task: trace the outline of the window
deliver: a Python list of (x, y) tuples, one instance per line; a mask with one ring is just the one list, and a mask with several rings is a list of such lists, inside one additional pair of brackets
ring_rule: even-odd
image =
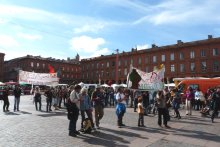
[(37, 63), (37, 67), (39, 67), (39, 63)]
[(145, 58), (145, 63), (147, 64), (149, 61), (148, 57)]
[(104, 63), (101, 64), (102, 68), (104, 68)]
[(109, 72), (106, 72), (106, 76), (109, 77)]
[(97, 70), (99, 67), (99, 63), (97, 63), (96, 66)]
[(142, 60), (140, 56), (138, 59), (138, 64), (141, 64)]
[(124, 60), (124, 66), (127, 66), (127, 60)]
[(113, 79), (115, 75), (115, 71), (112, 71), (112, 77)]
[(179, 56), (181, 61), (182, 60), (184, 59), (184, 54), (182, 52), (178, 55), (181, 55)]
[(112, 61), (112, 65), (114, 68), (115, 64), (115, 61)]
[(121, 69), (118, 69), (118, 75), (121, 76)]
[(165, 55), (161, 55), (161, 61), (164, 62), (165, 62)]
[(174, 53), (171, 53), (170, 56), (170, 60), (173, 61), (174, 59)]
[(104, 71), (101, 71), (101, 77), (104, 77)]
[(175, 72), (175, 65), (172, 64), (171, 67), (171, 72)]
[(190, 70), (191, 72), (195, 72), (195, 63), (191, 63), (190, 66)]
[(215, 72), (219, 71), (219, 62), (218, 61), (214, 61), (213, 64), (213, 71)]
[(118, 61), (118, 66), (121, 66), (121, 60)]
[(206, 67), (206, 62), (204, 61), (202, 62), (201, 63), (201, 69), (202, 71), (206, 71), (207, 65)]
[(146, 67), (145, 71), (148, 73), (149, 71), (149, 67)]
[(190, 52), (190, 57), (191, 59), (195, 58), (195, 52), (193, 51)]
[(206, 54), (205, 50), (201, 50), (200, 53), (201, 57), (205, 57), (206, 55)]
[(213, 56), (217, 56), (219, 53), (218, 54), (218, 49), (216, 48), (214, 49), (213, 50)]
[(127, 68), (125, 68), (124, 70), (124, 74), (126, 77), (128, 73), (127, 72)]
[(43, 62), (43, 70), (45, 68), (45, 64)]
[(133, 59), (130, 60), (131, 65), (133, 65)]
[(107, 65), (108, 68), (109, 66), (109, 62), (108, 61), (106, 65)]
[(184, 72), (185, 70), (185, 65), (184, 64), (180, 64), (180, 72)]
[(34, 67), (34, 63), (32, 61), (31, 63), (31, 67)]
[(156, 63), (157, 61), (157, 57), (155, 56), (153, 56), (153, 63)]

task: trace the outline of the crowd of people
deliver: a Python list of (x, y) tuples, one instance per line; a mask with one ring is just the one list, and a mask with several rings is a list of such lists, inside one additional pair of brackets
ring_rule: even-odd
[[(170, 89), (166, 87), (165, 89), (153, 92), (136, 90), (129, 90), (129, 89), (120, 87), (116, 90), (110, 87), (109, 88), (105, 88), (98, 86), (94, 89), (88, 89), (79, 85), (71, 86), (70, 87), (62, 86), (54, 88), (49, 86), (43, 93), (37, 85), (33, 93), (33, 101), (35, 105), (36, 111), (42, 111), (42, 95), (46, 96), (46, 113), (52, 111), (53, 106), (55, 110), (59, 110), (62, 107), (67, 109), (69, 122), (69, 136), (76, 136), (81, 133), (79, 131), (86, 132), (90, 132), (93, 130), (100, 128), (100, 121), (104, 115), (104, 108), (114, 106), (116, 110), (117, 120), (117, 126), (120, 128), (126, 125), (123, 122), (123, 117), (126, 112), (126, 108), (133, 107), (134, 111), (138, 113), (137, 127), (145, 127), (144, 120), (144, 116), (150, 113), (158, 114), (158, 119), (157, 124), (161, 127), (171, 128), (168, 124), (170, 117), (170, 111), (171, 107), (175, 113), (175, 118), (181, 119), (181, 115), (179, 109), (181, 105), (185, 105), (186, 115), (192, 115), (192, 110), (199, 111), (203, 114), (210, 114), (211, 118), (212, 122), (214, 122), (214, 118), (218, 115), (218, 111), (220, 107), (220, 86), (215, 89), (208, 89), (206, 93), (203, 93), (199, 88), (193, 89), (192, 87), (188, 87), (187, 91), (183, 93), (179, 89), (175, 88)], [(19, 108), (21, 92), (21, 88), (19, 86), (15, 86), (15, 88), (13, 92), (14, 96), (14, 111), (20, 111)], [(9, 99), (8, 101), (9, 91), (7, 87), (3, 90), (3, 111), (5, 112), (9, 111)], [(81, 129), (77, 131), (76, 124), (80, 113), (81, 115)], [(212, 115), (209, 110), (213, 110)], [(93, 121), (93, 113), (95, 118)]]

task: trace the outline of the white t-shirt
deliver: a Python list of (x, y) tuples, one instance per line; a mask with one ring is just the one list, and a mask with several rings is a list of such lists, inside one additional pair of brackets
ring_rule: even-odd
[(126, 104), (126, 101), (124, 100), (120, 102), (118, 100), (120, 99), (124, 99), (125, 95), (123, 93), (119, 93), (119, 91), (116, 95), (116, 100), (119, 102), (117, 103), (121, 103)]
[(79, 109), (80, 107), (79, 94), (80, 93), (78, 93), (74, 90), (73, 90), (70, 95), (70, 98), (71, 102), (75, 103), (76, 104)]

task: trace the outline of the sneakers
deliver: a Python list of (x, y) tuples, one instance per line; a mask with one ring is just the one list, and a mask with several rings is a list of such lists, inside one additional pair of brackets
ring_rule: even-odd
[(170, 126), (166, 125), (164, 126), (167, 128), (172, 128)]
[(69, 133), (69, 136), (76, 137), (78, 136), (74, 133)]
[(79, 135), (80, 135), (80, 132), (79, 131), (75, 131), (74, 134)]

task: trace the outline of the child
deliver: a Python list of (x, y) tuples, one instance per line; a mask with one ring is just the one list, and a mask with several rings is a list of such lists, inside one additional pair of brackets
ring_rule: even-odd
[(142, 98), (140, 95), (138, 98), (138, 112), (139, 116), (138, 123), (138, 127), (145, 127), (144, 124), (144, 111), (142, 103)]

